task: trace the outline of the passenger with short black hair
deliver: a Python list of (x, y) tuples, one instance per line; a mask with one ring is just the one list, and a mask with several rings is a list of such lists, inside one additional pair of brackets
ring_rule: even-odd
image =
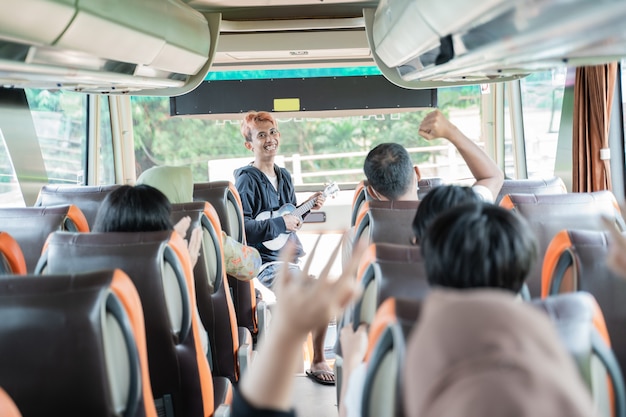
[(548, 317), (525, 303), (515, 303), (512, 295), (504, 291), (484, 289), (469, 291), (439, 290), (432, 291), (421, 308), (420, 318), (411, 335), (407, 344), (402, 397), (405, 417), (513, 416), (520, 417), (592, 417), (597, 415), (592, 399), (571, 357), (566, 351)]
[(396, 143), (382, 143), (371, 150), (366, 157), (363, 168), (371, 191), (378, 200), (401, 201), (409, 201), (417, 199), (417, 185), (420, 174), (418, 167), (413, 165), (409, 155), (405, 148), (401, 145)]
[(434, 286), (464, 289), (469, 288), (500, 288), (517, 294), (521, 289), (528, 274), (537, 257), (537, 242), (531, 230), (522, 217), (513, 212), (489, 203), (473, 203), (455, 207), (438, 216), (427, 229), (421, 241), (421, 248), (428, 280), (430, 284)]
[(482, 202), (480, 198), (472, 188), (463, 186), (451, 185), (443, 185), (434, 188), (422, 199), (418, 208), (412, 224), (416, 244), (420, 243), (427, 228), (437, 216), (449, 209), (459, 205), (471, 203), (477, 203)]
[[(401, 145), (393, 143), (384, 143), (377, 146), (368, 153), (364, 165), (364, 171), (375, 198), (382, 200), (400, 201), (405, 200), (417, 200), (417, 182), (420, 177), (420, 172), (417, 166), (412, 165), (408, 152)], [(473, 185), (473, 189), (484, 201), (493, 202), (501, 189), (504, 179), (504, 174), (485, 152), (481, 149), (444, 116), (440, 110), (434, 110), (425, 117), (418, 129), (418, 134), (428, 140), (444, 138), (451, 142), (459, 152), (476, 180)]]

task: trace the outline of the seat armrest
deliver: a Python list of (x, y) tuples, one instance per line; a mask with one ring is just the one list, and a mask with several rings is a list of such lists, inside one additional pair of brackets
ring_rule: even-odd
[(213, 415), (213, 417), (230, 417), (231, 413), (230, 407), (229, 405), (221, 404), (215, 411)]
[(340, 405), (341, 390), (343, 379), (343, 359), (341, 355), (336, 355), (334, 364), (333, 371), (335, 375), (336, 383), (336, 400), (339, 407)]
[(261, 300), (257, 302), (256, 310), (257, 322), (258, 333), (257, 334), (257, 344), (267, 333), (267, 332), (271, 318), (270, 310), (266, 302)]
[(239, 348), (237, 353), (237, 357), (239, 368), (239, 372), (240, 378), (244, 373), (250, 364), (252, 359), (253, 341), (251, 333), (248, 328), (244, 327), (239, 327), (238, 338), (239, 336)]
[(233, 395), (232, 390), (232, 385), (231, 381), (227, 377), (213, 377), (214, 393), (214, 403), (215, 407), (226, 404), (231, 404)]

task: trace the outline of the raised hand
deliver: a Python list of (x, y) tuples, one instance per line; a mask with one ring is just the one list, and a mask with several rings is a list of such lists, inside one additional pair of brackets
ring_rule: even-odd
[(274, 316), (274, 321), (278, 321), (277, 326), (283, 326), (296, 336), (304, 337), (312, 330), (318, 328), (326, 323), (352, 300), (359, 293), (359, 287), (354, 279), (360, 258), (365, 249), (365, 245), (357, 245), (354, 249), (352, 258), (338, 279), (334, 280), (328, 275), (341, 247), (341, 242), (337, 245), (317, 279), (309, 275), (309, 268), (321, 238), (321, 235), (311, 252), (301, 273), (294, 273), (289, 271), (287, 261), (293, 258), (294, 247), (290, 244), (284, 249), (282, 255), (285, 265), (276, 281), (277, 304)]

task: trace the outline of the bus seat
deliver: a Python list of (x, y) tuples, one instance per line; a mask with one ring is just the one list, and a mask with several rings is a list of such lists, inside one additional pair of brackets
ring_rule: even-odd
[(507, 194), (499, 204), (505, 208), (512, 209), (524, 217), (537, 238), (539, 251), (537, 261), (531, 270), (526, 281), (532, 296), (537, 298), (541, 293), (541, 269), (547, 247), (552, 238), (562, 229), (576, 228), (587, 230), (603, 230), (602, 215), (614, 220), (620, 229), (624, 231), (624, 222), (619, 211), (619, 207), (613, 194), (609, 191), (597, 191), (599, 192), (536, 195), (535, 194)]
[(0, 384), (11, 396), (25, 416), (71, 415), (96, 416), (157, 417), (148, 374), (144, 326), (140, 302), (131, 280), (120, 270), (104, 270), (96, 272), (70, 275), (7, 277), (0, 280), (0, 315), (12, 319), (0, 321), (0, 368)]
[(412, 224), (420, 202), (416, 200), (414, 201), (369, 201), (370, 238), (371, 243), (395, 243), (405, 245), (409, 245), (414, 239)]
[[(352, 239), (353, 243), (364, 237), (366, 237), (370, 243), (393, 243), (407, 245), (413, 241), (413, 236), (412, 223), (420, 202), (418, 200), (412, 201), (388, 201), (372, 200), (363, 202), (357, 217)], [(348, 258), (344, 255), (342, 259), (344, 263)]]
[(4, 389), (0, 388), (0, 415), (4, 417), (22, 417), (21, 413), (14, 402)]
[(120, 185), (107, 185), (93, 186), (69, 185), (47, 184), (42, 187), (39, 193), (35, 206), (47, 206), (68, 204), (72, 204), (78, 207), (83, 213), (90, 228), (93, 226), (96, 217), (97, 211), (105, 197), (112, 191), (120, 187)]
[[(424, 299), (429, 290), (429, 285), (426, 279), (425, 271), (419, 246), (384, 243), (370, 245), (362, 257), (357, 274), (362, 291), (360, 296), (354, 303), (353, 308), (347, 308), (338, 323), (338, 331), (342, 326), (351, 325), (355, 328), (362, 323), (371, 324), (379, 307), (387, 298), (396, 297), (418, 300)], [(335, 346), (336, 360), (335, 365), (337, 395), (341, 392), (342, 356), (341, 347), (338, 342)]]
[(502, 187), (496, 198), (495, 203), (499, 204), (503, 197), (508, 194), (532, 193), (537, 194), (563, 194), (568, 192), (563, 181), (560, 177), (555, 176), (551, 178), (538, 180), (524, 179), (505, 179)]
[(419, 179), (418, 184), (418, 196), (419, 200), (423, 199), (424, 197), (432, 188), (443, 185), (443, 178), (434, 177), (432, 178), (423, 178)]
[(603, 312), (606, 320), (606, 326), (611, 339), (611, 344), (621, 366), (622, 370), (626, 369), (626, 335), (623, 330), (626, 326), (626, 311), (623, 300), (626, 295), (626, 281), (612, 272), (608, 267), (605, 261), (610, 243), (610, 233), (602, 231), (576, 230), (562, 230), (553, 239), (547, 249), (542, 272), (542, 295), (551, 295), (571, 291), (585, 291), (590, 293), (594, 296)]
[(400, 297), (408, 299), (422, 299), (426, 296), (430, 289), (427, 279), (420, 248), (419, 246), (384, 243), (375, 243), (370, 245), (359, 266), (358, 278), (361, 284), (362, 294), (356, 302), (352, 319), (353, 324), (366, 323), (371, 323), (377, 309), (384, 300), (391, 297)]
[(233, 382), (237, 381), (240, 374), (244, 372), (252, 354), (252, 337), (248, 329), (238, 326), (229, 283), (226, 278), (223, 256), (221, 229), (217, 213), (208, 202), (192, 202), (190, 203), (172, 204), (172, 220), (174, 224), (187, 215), (191, 218), (191, 222), (186, 239), (190, 238), (191, 231), (196, 227), (201, 227), (203, 237), (200, 255), (194, 269), (194, 277), (197, 307), (202, 322), (209, 335), (211, 354), (211, 367), (213, 375), (227, 377)]
[(245, 242), (245, 234), (243, 212), (241, 201), (239, 194), (233, 183), (229, 181), (215, 181), (206, 183), (194, 183), (193, 197), (195, 201), (207, 201), (213, 205), (222, 223), (222, 229), (230, 236), (240, 242)]
[(361, 415), (365, 417), (400, 417), (404, 415), (402, 408), (402, 386), (406, 341), (411, 330), (418, 319), (421, 305), (421, 301), (389, 297), (381, 304), (376, 313), (368, 332), (368, 348), (365, 358), (367, 368), (363, 388), (361, 400)]
[(586, 292), (579, 291), (571, 293), (556, 295), (541, 299), (532, 300), (532, 304), (547, 313), (554, 324), (558, 334), (566, 349), (572, 356), (585, 383), (589, 387), (597, 409), (602, 416), (626, 417), (626, 396), (622, 372), (610, 344), (603, 336), (606, 332), (606, 328), (601, 310), (593, 296)]
[[(352, 203), (352, 207), (351, 226), (355, 226), (357, 223), (357, 218), (363, 203), (363, 202), (368, 201), (376, 200), (372, 195), (372, 194), (369, 190), (368, 180), (362, 180), (356, 185), (355, 192)], [(418, 181), (418, 199), (420, 200), (433, 188), (443, 184), (443, 179), (435, 177), (433, 178), (423, 178)]]
[(369, 242), (370, 230), (370, 218), (369, 214), (370, 202), (365, 200), (360, 206), (360, 208), (356, 218), (354, 227), (353, 242), (356, 242), (363, 237), (366, 237)]
[(366, 196), (367, 192), (366, 190), (367, 184), (367, 180), (362, 180), (356, 185), (352, 203), (351, 218), (351, 222), (350, 226), (352, 227), (356, 225), (358, 215), (363, 203), (366, 201)]
[(26, 265), (23, 253), (17, 241), (7, 232), (0, 232), (0, 269), (1, 267), (0, 275), (23, 275), (27, 273)]
[(18, 243), (22, 251), (28, 273), (33, 273), (45, 242), (51, 232), (62, 230), (84, 232), (88, 232), (89, 230), (84, 216), (78, 207), (71, 205), (61, 205), (63, 206), (7, 208), (0, 208), (0, 230), (9, 233)]
[[(206, 201), (210, 203), (217, 213), (222, 229), (231, 237), (242, 243), (246, 243), (243, 212), (240, 196), (234, 184), (228, 181), (215, 181), (211, 182), (194, 184), (194, 201)], [(228, 279), (232, 292), (236, 315), (239, 325), (248, 328), (256, 340), (260, 337), (259, 331), (263, 332), (268, 320), (268, 314), (266, 304), (262, 302), (257, 303), (256, 293), (253, 281), (241, 281), (229, 276)]]
[(38, 271), (45, 270), (50, 274), (80, 272), (114, 267), (124, 270), (137, 288), (144, 310), (149, 365), (152, 388), (160, 415), (183, 415), (195, 417), (211, 415), (218, 404), (215, 398), (230, 399), (230, 394), (222, 392), (214, 393), (214, 387), (230, 392), (230, 384), (218, 379), (214, 386), (211, 372), (201, 341), (201, 325), (198, 318), (191, 264), (185, 243), (175, 232), (159, 231), (134, 233), (111, 232), (107, 233), (77, 233), (57, 232), (52, 234), (38, 266)]

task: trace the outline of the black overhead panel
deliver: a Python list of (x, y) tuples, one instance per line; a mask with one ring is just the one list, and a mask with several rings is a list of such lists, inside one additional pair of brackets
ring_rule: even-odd
[(437, 103), (437, 89), (410, 90), (396, 86), (380, 75), (368, 76), (258, 79), (205, 81), (194, 90), (184, 95), (170, 98), (170, 112), (172, 116), (183, 116), (217, 118), (224, 119), (230, 116), (237, 116), (250, 110), (262, 110), (280, 112), (290, 116), (305, 117), (315, 117), (399, 112), (413, 109), (435, 107)]

